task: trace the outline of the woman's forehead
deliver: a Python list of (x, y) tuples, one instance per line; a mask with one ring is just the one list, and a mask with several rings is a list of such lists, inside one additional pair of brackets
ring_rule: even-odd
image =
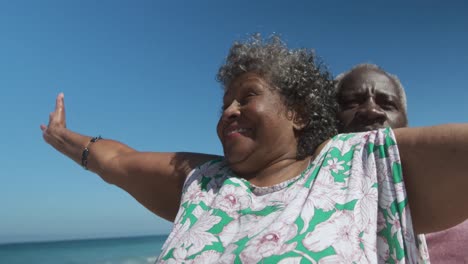
[(231, 93), (240, 88), (244, 87), (248, 85), (255, 84), (263, 86), (267, 86), (269, 85), (265, 78), (258, 74), (253, 72), (246, 72), (233, 79), (230, 83), (230, 84), (225, 87), (225, 95), (229, 93)]

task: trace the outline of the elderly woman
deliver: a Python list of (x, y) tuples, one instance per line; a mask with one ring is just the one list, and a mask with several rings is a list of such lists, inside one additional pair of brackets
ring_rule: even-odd
[(224, 86), (223, 109), (217, 128), (218, 134), (224, 150), (224, 157), (193, 153), (157, 153), (139, 152), (119, 142), (84, 136), (66, 129), (63, 95), (58, 95), (55, 112), (51, 113), (48, 126), (41, 126), (45, 140), (55, 148), (110, 183), (119, 186), (156, 214), (174, 222), (174, 227), (166, 242), (158, 259), (160, 263), (376, 263), (413, 263), (426, 260), (427, 255), (424, 240), (414, 235), (453, 226), (468, 217), (466, 189), (468, 184), (466, 175), (468, 152), (468, 125), (449, 125), (427, 128), (384, 129), (364, 133), (339, 135), (327, 140), (335, 134), (335, 101), (331, 76), (317, 63), (313, 53), (305, 49), (291, 50), (276, 37), (263, 41), (257, 37), (242, 43), (235, 43), (231, 49), (226, 62), (219, 70), (218, 78)]

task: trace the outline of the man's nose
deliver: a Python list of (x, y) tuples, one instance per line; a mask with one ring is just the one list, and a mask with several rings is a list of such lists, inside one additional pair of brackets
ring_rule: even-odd
[(356, 117), (359, 121), (364, 122), (367, 124), (378, 123), (383, 124), (386, 120), (387, 119), (386, 112), (371, 98), (367, 100), (366, 101), (366, 102), (360, 106), (356, 113)]

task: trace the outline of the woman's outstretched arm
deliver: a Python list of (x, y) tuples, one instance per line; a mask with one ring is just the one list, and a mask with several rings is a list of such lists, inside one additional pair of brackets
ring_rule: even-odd
[(173, 153), (139, 152), (126, 145), (114, 140), (102, 139), (90, 144), (92, 137), (79, 134), (67, 129), (63, 94), (58, 94), (55, 109), (50, 115), (48, 125), (41, 125), (44, 140), (53, 147), (82, 166), (83, 152), (88, 145), (87, 167), (90, 171), (94, 172), (107, 182), (118, 186), (126, 191), (148, 209), (161, 217), (171, 221), (175, 218), (179, 206), (182, 187), (185, 179), (189, 172), (197, 166), (211, 159), (219, 158), (218, 156), (195, 153)]
[(396, 129), (395, 134), (399, 148), (406, 187), (416, 233), (428, 233), (448, 228), (462, 222), (468, 218), (468, 124), (451, 124), (429, 127)]

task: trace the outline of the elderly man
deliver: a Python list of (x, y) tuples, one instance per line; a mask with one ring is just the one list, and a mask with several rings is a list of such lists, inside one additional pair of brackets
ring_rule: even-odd
[[(338, 115), (340, 122), (340, 132), (358, 132), (377, 129), (384, 127), (400, 128), (408, 125), (406, 101), (406, 96), (402, 85), (397, 77), (386, 72), (376, 65), (370, 64), (361, 64), (354, 67), (349, 71), (338, 75), (336, 79), (337, 97), (340, 108)], [(432, 263), (468, 263), (468, 220), (461, 224), (448, 230), (443, 231), (426, 235), (426, 239), (430, 257)]]

